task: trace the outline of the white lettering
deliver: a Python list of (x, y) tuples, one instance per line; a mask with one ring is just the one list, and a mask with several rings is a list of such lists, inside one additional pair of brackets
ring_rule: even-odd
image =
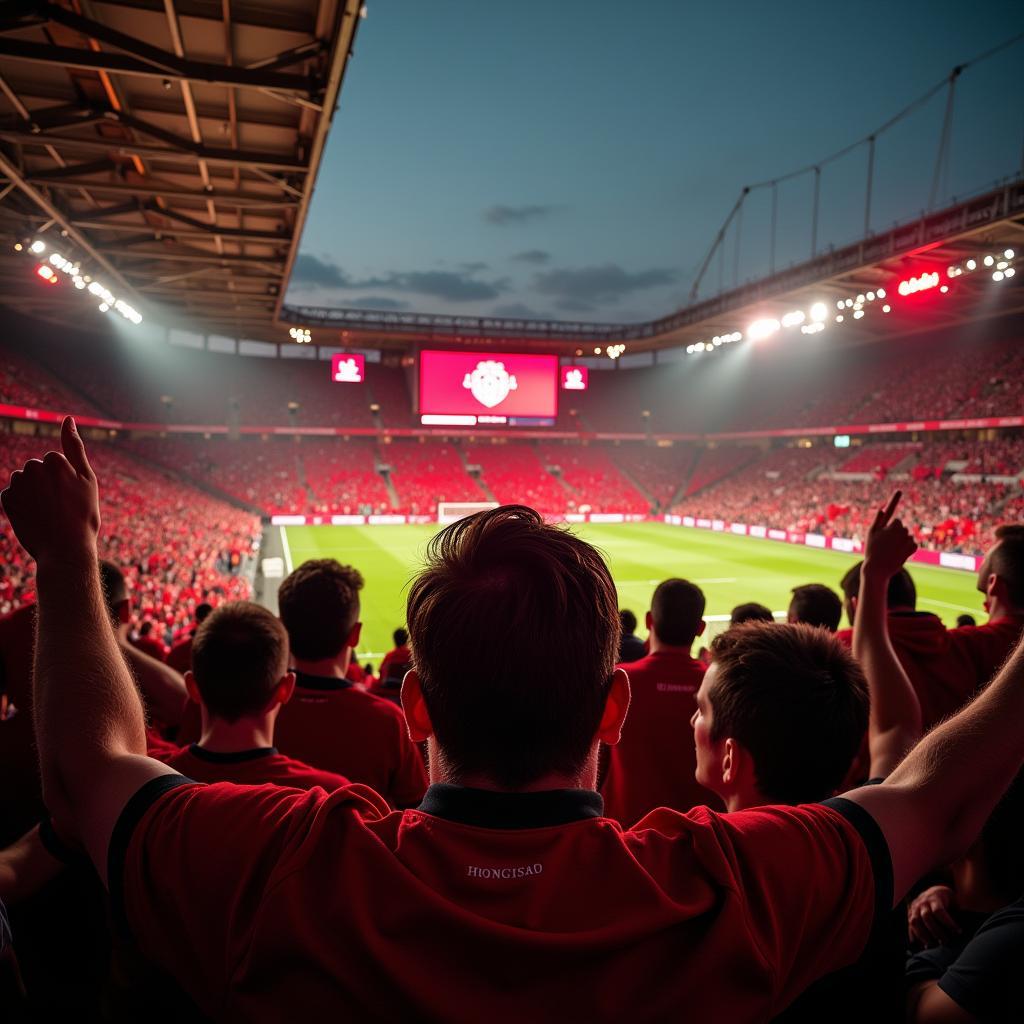
[(467, 866), (467, 876), (473, 878), (502, 880), (529, 877), (541, 874), (543, 870), (543, 865), (539, 863), (535, 864), (503, 867), (484, 867), (473, 865)]

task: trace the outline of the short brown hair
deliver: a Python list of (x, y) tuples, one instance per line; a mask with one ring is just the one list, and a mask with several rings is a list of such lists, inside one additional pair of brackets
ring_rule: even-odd
[(1010, 601), (1015, 608), (1024, 608), (1024, 524), (1004, 524), (996, 528), (995, 535), (998, 544), (992, 549), (989, 561), (989, 572), (998, 576), (1006, 583)]
[(478, 773), (509, 789), (523, 788), (547, 773), (578, 772), (592, 746), (602, 716), (618, 654), (620, 627), (615, 586), (599, 551), (565, 529), (546, 524), (537, 511), (522, 505), (507, 505), (463, 518), (437, 534), (428, 544), (426, 566), (411, 585), (406, 608), (413, 658), (436, 737), (455, 778)]
[[(890, 578), (887, 588), (887, 608), (904, 607), (915, 609), (917, 600), (916, 587), (908, 570), (903, 566)], [(848, 600), (859, 596), (861, 577), (862, 561), (858, 561), (847, 570), (840, 582), (840, 587), (844, 595)]]
[(836, 593), (824, 584), (812, 583), (793, 588), (789, 611), (794, 616), (794, 621), (818, 627), (823, 627), (833, 632), (838, 630), (842, 615), (842, 602)]
[(706, 604), (705, 595), (698, 586), (684, 579), (672, 578), (660, 583), (654, 593), (651, 605), (651, 614), (654, 631), (659, 641), (670, 646), (690, 647), (700, 628)]
[(282, 623), (267, 609), (248, 601), (239, 601), (220, 605), (200, 625), (193, 640), (192, 655), (192, 670), (204, 704), (210, 714), (229, 722), (261, 713), (266, 709), (275, 688), (288, 668), (288, 638)]
[(359, 617), (360, 607), (359, 591), (363, 588), (364, 580), (359, 571), (334, 559), (317, 559), (305, 562), (286, 577), (278, 591), (279, 614), (289, 636), (292, 652), (296, 657), (308, 660), (318, 660), (337, 657), (346, 645), (347, 640)]
[(806, 625), (756, 622), (733, 627), (716, 638), (711, 649), (718, 676), (708, 695), (711, 706), (711, 738), (716, 741), (732, 736), (753, 758), (759, 790), (769, 802), (791, 804), (814, 802), (828, 797), (840, 785), (860, 745), (868, 720), (868, 691), (863, 671), (850, 653), (831, 632)]

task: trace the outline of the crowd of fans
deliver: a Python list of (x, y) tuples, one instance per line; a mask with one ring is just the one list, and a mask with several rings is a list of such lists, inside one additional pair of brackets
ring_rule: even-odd
[[(0, 620), (0, 770), (0, 1005), (28, 1019), (182, 1020), (361, 1019), (665, 1019), (679, 1015), (735, 1021), (1015, 1021), (1024, 1011), (1016, 975), (1024, 889), (1020, 717), (1024, 710), (1024, 527), (1003, 526), (991, 537), (978, 578), (980, 624), (947, 629), (934, 614), (917, 611), (914, 581), (903, 565), (916, 547), (897, 494), (883, 508), (868, 499), (845, 515), (864, 528), (865, 558), (840, 581), (795, 587), (785, 624), (754, 602), (737, 606), (726, 631), (707, 643), (704, 592), (686, 578), (665, 578), (639, 617), (619, 607), (608, 569), (597, 550), (523, 506), (505, 506), (464, 519), (433, 539), (376, 683), (351, 663), (360, 635), (361, 571), (328, 559), (303, 563), (278, 588), (279, 618), (228, 586), (210, 609), (205, 566), (236, 580), (223, 556), (242, 553), (254, 520), (173, 481), (106, 443), (84, 449), (73, 426), (64, 424), (61, 458), (30, 466), (5, 493), (7, 556), (20, 541), (40, 563), (37, 635), (30, 606)], [(170, 655), (133, 629), (187, 562), (196, 578), (165, 597), (187, 609), (188, 634)], [(10, 439), (8, 465), (43, 453), (34, 439)], [(797, 451), (769, 455), (775, 481), (796, 467)]]
[(607, 448), (593, 445), (542, 444), (537, 453), (545, 465), (557, 471), (569, 490), (567, 510), (572, 511), (615, 512), (646, 514), (650, 509), (650, 502), (613, 460)]
[[(118, 565), (124, 573), (133, 599), (132, 630), (146, 630), (158, 647), (167, 648), (191, 626), (197, 604), (247, 598), (251, 593), (250, 561), (260, 540), (260, 519), (162, 472), (110, 443), (93, 445), (93, 461), (104, 479), (100, 549), (103, 556)], [(5, 518), (0, 525), (0, 615), (35, 600), (35, 568), (16, 541)], [(40, 438), (2, 435), (0, 470), (4, 478), (30, 458), (39, 457), (48, 446)]]

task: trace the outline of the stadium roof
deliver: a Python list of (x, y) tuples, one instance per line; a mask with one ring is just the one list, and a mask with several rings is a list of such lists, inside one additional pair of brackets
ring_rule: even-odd
[(275, 326), (358, 24), (362, 0), (8, 0), (0, 8), (0, 179), (0, 234), (9, 241), (0, 252), (0, 301), (36, 315), (81, 322), (84, 298), (72, 287), (42, 288), (25, 273), (25, 257), (12, 246), (39, 238), (127, 303), (166, 322), (236, 336), (279, 341), (283, 328)]

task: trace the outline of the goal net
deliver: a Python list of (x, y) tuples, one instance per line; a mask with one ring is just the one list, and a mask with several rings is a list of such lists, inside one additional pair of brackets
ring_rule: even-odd
[(439, 502), (437, 508), (437, 520), (439, 524), (446, 525), (455, 522), (460, 519), (478, 512), (498, 507), (498, 502)]

